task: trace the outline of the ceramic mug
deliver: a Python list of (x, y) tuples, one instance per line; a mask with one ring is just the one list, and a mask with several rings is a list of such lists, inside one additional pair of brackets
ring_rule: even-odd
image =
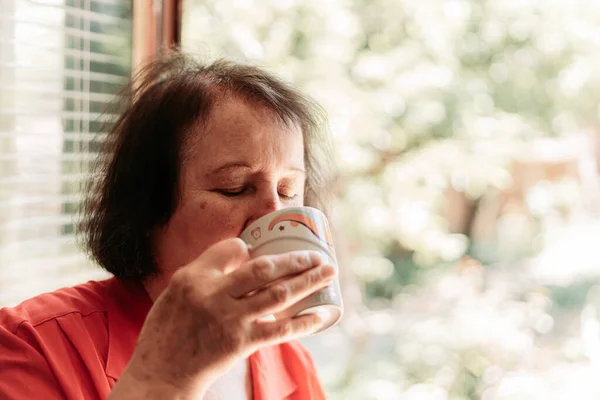
[(268, 214), (255, 221), (244, 230), (240, 237), (249, 247), (252, 258), (264, 255), (279, 254), (297, 250), (314, 250), (319, 251), (326, 256), (328, 264), (333, 266), (336, 271), (336, 278), (326, 287), (313, 293), (281, 312), (274, 315), (274, 319), (282, 319), (317, 312), (323, 319), (323, 325), (316, 333), (321, 332), (333, 326), (341, 319), (343, 312), (343, 305), (338, 276), (339, 268), (336, 257), (330, 230), (326, 216), (320, 211), (311, 207), (293, 207), (282, 209)]

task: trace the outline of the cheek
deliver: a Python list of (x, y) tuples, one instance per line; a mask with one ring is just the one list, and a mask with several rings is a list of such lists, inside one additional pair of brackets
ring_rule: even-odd
[(238, 217), (240, 213), (234, 212), (234, 209), (226, 204), (215, 204), (212, 202), (198, 208), (194, 215), (187, 220), (194, 221), (193, 226), (188, 227), (185, 252), (189, 254), (191, 259), (195, 259), (211, 246), (223, 240), (239, 236), (244, 220)]
[(240, 212), (233, 205), (226, 201), (216, 201), (202, 200), (185, 208), (179, 216), (180, 222), (186, 225), (186, 231), (190, 241), (197, 245), (208, 244), (212, 244), (224, 239), (237, 235), (244, 220)]
[(157, 231), (154, 240), (154, 248), (156, 261), (162, 271), (172, 271), (194, 260), (212, 245), (222, 240), (238, 236), (244, 222), (243, 213), (239, 212), (227, 202), (206, 200), (208, 201), (197, 201), (179, 208), (172, 217), (167, 227)]

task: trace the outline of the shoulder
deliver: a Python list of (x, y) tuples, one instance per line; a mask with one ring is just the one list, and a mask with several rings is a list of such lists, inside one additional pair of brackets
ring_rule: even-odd
[(69, 314), (77, 314), (82, 317), (99, 312), (105, 312), (105, 304), (106, 288), (111, 285), (114, 278), (102, 281), (92, 281), (72, 287), (59, 289), (53, 292), (42, 294), (27, 300), (12, 308), (5, 307), (0, 309), (0, 326), (14, 334), (22, 324), (26, 323), (34, 327)]

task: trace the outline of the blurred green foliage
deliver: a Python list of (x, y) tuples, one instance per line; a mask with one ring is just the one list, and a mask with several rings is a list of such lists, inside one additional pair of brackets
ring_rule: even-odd
[(592, 398), (600, 396), (591, 375), (600, 356), (598, 277), (594, 235), (600, 233), (595, 215), (598, 194), (597, 147), (600, 107), (600, 2), (579, 0), (523, 1), (426, 0), (302, 0), (188, 0), (184, 2), (184, 48), (208, 58), (223, 56), (259, 63), (305, 90), (328, 109), (339, 171), (335, 188), (338, 199), (333, 217), (341, 263), (345, 271), (347, 311), (342, 326), (308, 343), (321, 351), (314, 353), (332, 399), (527, 399)]

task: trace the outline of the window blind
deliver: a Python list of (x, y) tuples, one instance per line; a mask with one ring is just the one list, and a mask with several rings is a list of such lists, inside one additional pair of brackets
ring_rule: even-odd
[(39, 293), (106, 276), (104, 272), (93, 266), (77, 247), (74, 232), (75, 213), (83, 197), (82, 188), (97, 155), (91, 143), (107, 134), (101, 131), (100, 119), (112, 116), (103, 114), (106, 106), (131, 74), (132, 42), (132, 13), (130, 0), (0, 0), (0, 306), (10, 306)]

